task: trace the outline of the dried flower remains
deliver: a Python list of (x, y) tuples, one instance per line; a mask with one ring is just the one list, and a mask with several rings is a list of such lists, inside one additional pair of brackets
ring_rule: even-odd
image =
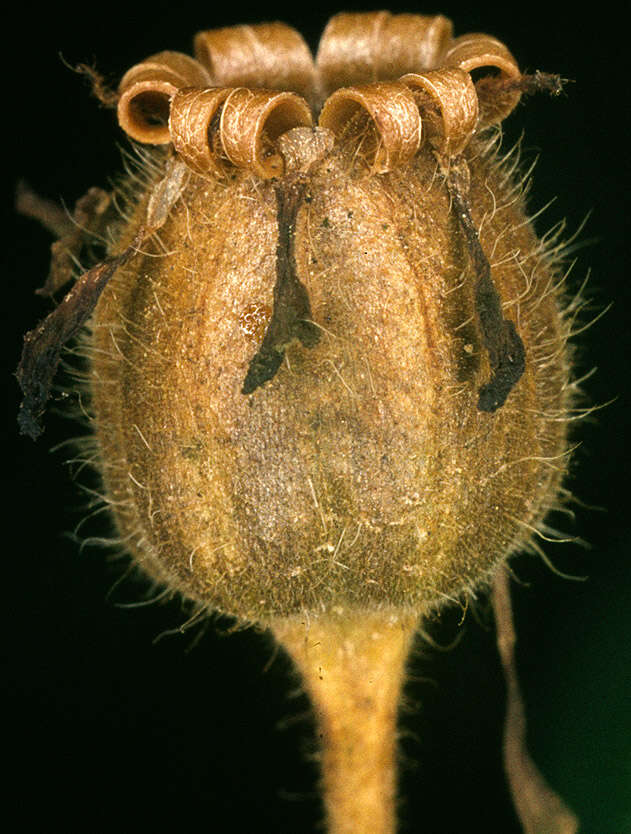
[[(123, 543), (147, 576), (207, 608), (271, 626), (305, 671), (305, 622), (365, 649), (366, 628), (384, 638), (400, 671), (415, 621), (449, 601), (475, 595), (513, 552), (531, 547), (561, 495), (568, 454), (566, 417), (572, 401), (568, 333), (557, 244), (537, 238), (525, 209), (514, 156), (499, 156), (499, 126), (526, 93), (560, 90), (558, 76), (522, 74), (506, 46), (488, 34), (454, 36), (447, 17), (378, 13), (336, 15), (326, 26), (315, 60), (299, 33), (280, 22), (205, 31), (195, 36), (195, 58), (165, 50), (126, 71), (115, 99), (120, 126), (141, 150), (143, 186), (125, 187), (125, 210), (112, 222), (109, 195), (93, 192), (92, 228), (106, 226), (111, 242), (107, 258), (80, 276), (56, 310), (26, 337), (18, 378), (25, 394), (19, 420), (22, 431), (37, 438), (63, 345), (86, 325), (92, 424), (105, 493)], [(375, 809), (365, 811), (368, 828), (344, 826), (350, 810), (330, 801), (332, 831), (390, 831)], [(390, 781), (376, 789), (392, 820), (394, 728), (383, 749)], [(70, 235), (55, 255), (54, 289), (69, 275), (60, 265), (77, 241)], [(336, 771), (326, 789), (331, 796), (344, 780)], [(304, 675), (319, 710), (318, 681)], [(344, 656), (351, 665), (370, 650)], [(360, 789), (345, 787), (347, 800)]]

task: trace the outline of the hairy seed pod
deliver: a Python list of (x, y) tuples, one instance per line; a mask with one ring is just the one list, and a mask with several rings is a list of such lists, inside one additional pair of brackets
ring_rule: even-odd
[[(256, 622), (336, 606), (429, 610), (486, 582), (499, 562), (526, 545), (555, 499), (563, 473), (567, 444), (562, 416), (568, 407), (568, 363), (555, 272), (527, 219), (519, 187), (496, 153), (496, 135), (486, 127), (507, 115), (521, 95), (519, 70), (505, 46), (486, 35), (452, 38), (447, 19), (377, 14), (337, 16), (328, 26), (314, 64), (297, 34), (281, 23), (200, 33), (196, 41), (199, 59), (163, 51), (126, 72), (117, 109), (122, 127), (135, 138), (156, 145), (150, 179), (119, 228), (109, 261), (87, 274), (98, 301), (91, 323), (91, 383), (96, 439), (105, 487), (122, 537), (147, 574), (210, 608)], [(311, 99), (336, 85), (318, 112), (296, 91), (239, 86), (239, 64), (249, 85), (256, 54), (276, 88), (285, 81)], [(369, 52), (392, 37), (400, 57), (347, 57), (352, 31)], [(79, 281), (62, 305), (76, 309), (83, 290)], [(500, 73), (471, 80), (470, 72), (488, 66)], [(419, 30), (426, 40), (400, 39)]]
[[(324, 728), (323, 774), (332, 832), (393, 830), (394, 716), (405, 656), (417, 617), (487, 584), (509, 555), (530, 545), (548, 510), (557, 504), (568, 455), (565, 418), (570, 404), (568, 336), (555, 262), (529, 221), (514, 164), (498, 156), (498, 126), (526, 92), (560, 89), (555, 76), (523, 76), (506, 46), (485, 34), (454, 38), (447, 18), (379, 13), (337, 15), (325, 29), (315, 62), (300, 35), (279, 22), (202, 32), (195, 39), (196, 58), (161, 52), (127, 71), (117, 101), (119, 123), (132, 139), (155, 147), (144, 155), (146, 184), (108, 230), (113, 243), (106, 259), (82, 275), (49, 318), (28, 335), (18, 377), (26, 394), (20, 418), (22, 430), (36, 437), (62, 345), (89, 322), (90, 388), (96, 456), (121, 540), (148, 576), (209, 609), (269, 625), (299, 664)], [(101, 191), (90, 199), (99, 218), (108, 214)], [(303, 622), (313, 618), (313, 641), (305, 640)], [(372, 682), (387, 667), (377, 696)]]
[[(212, 607), (253, 621), (330, 605), (425, 607), (461, 593), (485, 580), (499, 560), (526, 544), (557, 491), (565, 447), (564, 424), (551, 418), (566, 408), (567, 364), (552, 277), (512, 188), (477, 146), (470, 155), (472, 216), (494, 265), (493, 274), (506, 316), (518, 324), (527, 357), (525, 373), (502, 407), (493, 413), (478, 409), (478, 389), (490, 376), (489, 361), (476, 311), (475, 276), (444, 180), (429, 146), (404, 167), (377, 178), (363, 164), (356, 170), (353, 141), (328, 151), (327, 137), (300, 127), (286, 136), (297, 159), (314, 157), (306, 175), (292, 168), (287, 153), (285, 181), (266, 185), (237, 170), (227, 181), (192, 179), (154, 242), (111, 279), (93, 318), (93, 387), (97, 434), (106, 485), (118, 523), (137, 559), (153, 577)], [(250, 361), (260, 348), (274, 308), (283, 238), (290, 240), (287, 265), (308, 293), (311, 311), (303, 316), (317, 345), (309, 347), (289, 333), (284, 362), (274, 377), (247, 396), (242, 391)], [(142, 200), (121, 241), (124, 249), (144, 220), (146, 205)]]
[[(92, 384), (96, 434), (105, 483), (121, 534), (145, 572), (210, 608), (258, 621), (339, 605), (427, 610), (486, 581), (499, 562), (526, 544), (557, 495), (567, 443), (561, 416), (567, 407), (568, 367), (554, 274), (527, 220), (519, 189), (500, 162), (484, 125), (506, 115), (519, 98), (519, 86), (501, 87), (519, 72), (506, 47), (485, 35), (446, 40), (445, 19), (414, 19), (435, 35), (427, 45), (435, 68), (418, 67), (397, 79), (340, 87), (340, 65), (331, 58), (347, 41), (348, 14), (333, 22), (319, 51), (318, 83), (339, 85), (325, 102), (314, 130), (306, 101), (296, 93), (241, 87), (192, 88), (188, 76), (170, 99), (170, 123), (151, 141), (162, 145), (168, 130), (180, 163), (178, 186), (170, 197), (153, 179), (122, 228), (113, 254), (122, 254), (146, 227), (160, 227), (110, 280), (92, 317)], [(243, 31), (223, 30), (198, 36), (198, 53), (209, 61), (207, 73), (234, 81), (241, 41), (246, 79), (254, 52), (288, 33), (259, 27), (243, 41)], [(130, 130), (125, 102), (142, 77), (144, 97), (155, 58), (130, 70), (122, 81), (121, 124)], [(473, 84), (469, 72), (486, 64), (499, 68), (495, 89)], [(156, 97), (163, 91), (165, 72), (195, 63), (165, 52), (169, 67), (155, 69)], [(289, 38), (288, 52), (299, 52), (297, 74), (304, 80), (305, 62), (299, 41)], [(355, 23), (386, 26), (380, 16), (359, 16)], [(154, 161), (164, 185), (166, 155)], [(349, 77), (363, 81), (366, 71), (350, 67)], [(414, 58), (405, 53), (399, 64), (408, 71)]]

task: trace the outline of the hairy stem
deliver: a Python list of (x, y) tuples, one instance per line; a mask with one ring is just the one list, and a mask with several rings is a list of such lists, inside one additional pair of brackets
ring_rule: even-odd
[(321, 750), (322, 787), (326, 809), (329, 834), (393, 834), (396, 829), (396, 722), (406, 660), (419, 615), (391, 610), (387, 611), (326, 613), (312, 620), (298, 616), (276, 621), (271, 630), (296, 663), (316, 712)]

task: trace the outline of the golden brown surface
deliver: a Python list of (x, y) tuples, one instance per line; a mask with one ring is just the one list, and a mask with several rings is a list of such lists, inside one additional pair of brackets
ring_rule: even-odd
[(391, 834), (396, 828), (397, 797), (396, 792), (396, 725), (406, 660), (417, 623), (416, 615), (387, 610), (347, 617), (334, 614), (326, 618), (290, 617), (272, 623), (273, 632), (300, 670), (305, 688), (313, 704), (318, 723), (321, 748), (322, 791), (326, 810), (327, 833), (332, 834), (355, 834), (360, 831), (375, 834)]
[[(515, 322), (526, 348), (526, 371), (502, 408), (492, 414), (477, 411), (477, 391), (491, 373), (475, 320), (472, 271), (435, 157), (426, 147), (407, 165), (384, 175), (370, 176), (341, 142), (309, 172), (306, 199), (298, 211), (294, 240), (297, 275), (307, 289), (320, 340), (314, 349), (291, 343), (277, 376), (249, 396), (240, 392), (249, 362), (257, 351), (263, 322), (272, 308), (278, 231), (273, 186), (234, 169), (224, 181), (191, 177), (188, 188), (146, 253), (114, 278), (101, 299), (93, 323), (93, 384), (96, 425), (106, 484), (122, 535), (145, 570), (207, 605), (254, 621), (333, 604), (422, 608), (461, 594), (485, 580), (499, 560), (525, 544), (554, 498), (564, 467), (567, 364), (554, 275), (524, 215), (519, 192), (478, 142), (469, 146), (472, 212), (506, 315)], [(121, 246), (144, 216), (141, 204)]]

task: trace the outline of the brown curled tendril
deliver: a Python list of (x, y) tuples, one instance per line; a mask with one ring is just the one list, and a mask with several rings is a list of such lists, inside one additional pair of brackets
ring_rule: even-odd
[(292, 128), (310, 126), (312, 122), (311, 113), (307, 102), (295, 93), (241, 88), (212, 88), (204, 90), (190, 89), (178, 91), (172, 99), (169, 127), (175, 150), (192, 170), (204, 176), (220, 174), (225, 163), (247, 169), (264, 179), (281, 176), (284, 169), (283, 159), (276, 146), (276, 140)]
[(167, 144), (171, 142), (168, 124), (171, 99), (177, 90), (186, 87), (206, 87), (211, 84), (207, 71), (198, 61), (182, 53), (171, 51), (164, 51), (148, 58), (125, 73), (119, 85), (118, 118), (120, 125), (130, 137), (140, 142), (151, 144)]
[(309, 125), (308, 108), (324, 101), (319, 123), (344, 141), (355, 135), (372, 173), (383, 173), (406, 163), (420, 147), (421, 120), (408, 93), (416, 100), (430, 142), (443, 157), (461, 154), (474, 132), (504, 119), (516, 105), (522, 93), (530, 90), (509, 50), (494, 37), (476, 33), (452, 39), (452, 22), (440, 15), (391, 14), (390, 12), (340, 13), (329, 21), (322, 36), (315, 61), (300, 34), (282, 22), (199, 31), (194, 40), (196, 60), (176, 52), (162, 52), (131, 68), (121, 80), (118, 110), (120, 124), (133, 139), (151, 144), (172, 144), (193, 171), (204, 176), (221, 175), (226, 160), (266, 179), (283, 174), (282, 157), (273, 149), (277, 138), (293, 127)]
[(366, 119), (353, 127), (354, 136), (363, 134), (361, 153), (373, 173), (385, 173), (409, 161), (419, 149), (421, 138), (421, 119), (414, 97), (408, 88), (400, 83), (379, 82), (363, 86), (343, 88), (332, 94), (325, 103), (319, 118), (319, 126), (330, 129), (336, 136), (343, 136), (354, 118), (360, 116), (368, 117), (372, 130), (365, 130)]
[(460, 154), (468, 144), (476, 128), (478, 119), (478, 97), (469, 73), (457, 68), (448, 68), (420, 74), (412, 73), (404, 75), (401, 80), (411, 91), (422, 114), (424, 135), (441, 156), (446, 157)]
[(503, 90), (494, 83), (494, 74), (499, 73), (499, 81), (519, 79), (521, 74), (513, 56), (504, 44), (491, 36), (479, 33), (472, 33), (455, 39), (444, 56), (444, 66), (455, 66), (469, 73), (480, 73), (487, 71), (476, 83), (480, 112), (480, 127), (485, 127), (499, 122), (506, 118), (518, 104), (521, 94), (521, 90), (508, 88)]
[[(205, 176), (222, 174), (222, 167), (219, 157), (221, 150), (219, 142), (215, 142), (211, 128), (218, 127), (219, 117), (223, 103), (233, 90), (226, 87), (214, 87), (209, 89), (186, 88), (176, 92), (171, 102), (169, 121), (169, 130), (175, 151), (195, 173)], [(214, 135), (219, 132), (215, 128)]]
[(294, 93), (238, 88), (231, 91), (223, 106), (219, 128), (222, 147), (228, 159), (236, 166), (246, 168), (264, 179), (281, 176), (284, 170), (283, 158), (276, 148), (276, 141), (282, 134), (295, 127), (312, 125), (311, 112), (306, 100)]
[(377, 81), (395, 80), (407, 72), (418, 72), (438, 66), (452, 36), (452, 22), (441, 15), (429, 16), (410, 14), (392, 14), (386, 11), (362, 13), (341, 13), (331, 18), (324, 31), (317, 51), (316, 64), (319, 88), (323, 98), (341, 87), (365, 84)]
[(297, 92), (309, 99), (313, 89), (315, 69), (313, 57), (305, 41), (297, 31), (283, 23), (276, 22), (263, 24), (237, 26), (199, 32), (194, 38), (194, 52), (197, 59), (208, 71), (213, 85), (224, 87), (259, 87)]

